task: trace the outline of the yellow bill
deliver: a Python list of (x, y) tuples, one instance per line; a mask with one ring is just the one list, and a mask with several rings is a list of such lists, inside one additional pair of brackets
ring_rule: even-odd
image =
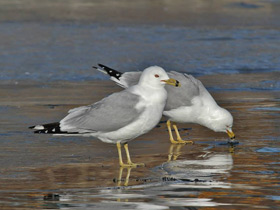
[(235, 139), (235, 135), (233, 131), (230, 129), (229, 130), (228, 128), (227, 133), (230, 138), (231, 139)]
[(162, 81), (169, 85), (175, 86), (176, 87), (180, 87), (181, 85), (179, 81), (172, 78), (171, 78), (167, 80), (160, 80)]

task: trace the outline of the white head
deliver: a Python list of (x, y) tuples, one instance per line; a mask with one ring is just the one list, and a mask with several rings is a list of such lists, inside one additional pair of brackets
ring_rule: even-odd
[(171, 78), (171, 80), (163, 68), (156, 66), (152, 66), (147, 68), (143, 71), (138, 84), (144, 86), (149, 86), (155, 88), (161, 88), (166, 84), (172, 85), (175, 86), (180, 86), (179, 82), (176, 80)]
[(233, 122), (233, 118), (229, 111), (226, 110), (226, 109), (219, 107), (219, 109), (217, 109), (211, 113), (210, 119), (210, 123), (206, 126), (209, 128), (215, 131), (216, 132), (226, 132), (229, 136), (232, 139), (236, 138), (232, 130)]

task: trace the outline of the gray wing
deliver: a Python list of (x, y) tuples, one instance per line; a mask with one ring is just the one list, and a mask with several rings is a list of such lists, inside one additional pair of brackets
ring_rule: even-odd
[(177, 88), (167, 85), (165, 87), (167, 91), (168, 95), (167, 103), (166, 104), (165, 109), (166, 111), (177, 108), (183, 106), (191, 106), (192, 104), (191, 100), (196, 96), (200, 95), (200, 89), (201, 85), (203, 86), (201, 82), (193, 77), (193, 76), (186, 74), (178, 73), (180, 72), (170, 71), (172, 72), (168, 72), (168, 76), (175, 79), (179, 81), (181, 85), (181, 87)]
[[(176, 79), (181, 83), (181, 87), (179, 88), (175, 88), (172, 86), (166, 85), (165, 87), (168, 93), (168, 97), (167, 102), (165, 108), (166, 111), (183, 106), (191, 106), (192, 104), (191, 100), (196, 96), (197, 96), (203, 91), (207, 91), (201, 82), (193, 77), (193, 76), (186, 74), (179, 73), (174, 71), (170, 71), (172, 72), (168, 72), (169, 77), (172, 78)], [(143, 72), (128, 72), (122, 73), (115, 71), (117, 70), (109, 69), (110, 70), (104, 72), (104, 70), (103, 69), (99, 70), (111, 76), (111, 80), (115, 81), (116, 83), (117, 84), (124, 88), (127, 88), (136, 84), (137, 84), (139, 80), (142, 73)], [(121, 75), (117, 77), (116, 78), (116, 74)]]
[(110, 76), (110, 79), (120, 86), (124, 88), (127, 88), (134, 85), (138, 84), (142, 72), (138, 71), (139, 72), (126, 72), (122, 73), (122, 72), (116, 70), (102, 64), (98, 64), (98, 67), (92, 67), (99, 71)]
[(140, 72), (127, 72), (123, 73), (119, 79), (120, 80), (116, 80), (112, 79), (114, 81), (119, 85), (124, 88), (127, 88), (132, 86), (138, 84), (139, 80), (141, 76), (142, 72), (138, 71)]
[(123, 127), (127, 125), (132, 122), (139, 117), (143, 110), (138, 110), (135, 108), (136, 104), (140, 101), (140, 96), (133, 94), (126, 90), (113, 94), (105, 98), (100, 101), (88, 106), (79, 107), (74, 109), (70, 110), (68, 115), (60, 121), (60, 126), (62, 131), (83, 133), (100, 131), (107, 132), (114, 131)]

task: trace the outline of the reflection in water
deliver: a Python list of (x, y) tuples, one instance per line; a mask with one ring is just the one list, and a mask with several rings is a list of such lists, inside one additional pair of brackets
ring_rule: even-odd
[[(168, 158), (167, 162), (173, 161), (177, 160), (180, 155), (182, 154), (181, 150), (186, 146), (186, 148), (189, 147), (184, 144), (170, 144), (170, 146), (168, 152)], [(236, 140), (236, 143), (228, 143), (230, 142), (223, 143), (219, 143), (220, 145), (224, 145), (228, 146), (228, 150), (230, 154), (231, 153), (234, 154), (236, 146), (237, 144), (238, 146), (238, 142)]]
[(178, 160), (176, 159), (180, 156), (182, 147), (186, 146), (184, 145), (186, 144), (170, 144), (168, 158), (168, 162), (171, 161)]
[[(279, 197), (279, 122), (279, 93), (262, 92), (250, 93), (250, 97), (259, 97), (264, 101), (248, 100), (248, 93), (241, 92), (227, 93), (220, 94), (221, 100), (227, 97), (238, 98), (235, 102), (225, 103), (225, 106), (234, 111), (235, 119), (235, 127), (240, 144), (231, 147), (226, 144), (223, 135), (213, 134), (206, 129), (194, 126), (188, 132), (189, 138), (197, 138), (194, 145), (171, 145), (166, 143), (165, 127), (158, 127), (141, 140), (141, 146), (135, 142), (134, 147), (135, 160), (147, 163), (147, 167), (127, 169), (121, 169), (116, 164), (117, 160), (113, 159), (115, 150), (111, 153), (107, 146), (102, 149), (102, 144), (89, 143), (85, 140), (73, 139), (66, 141), (62, 139), (34, 139), (23, 132), (14, 134), (10, 127), (13, 122), (9, 121), (15, 109), (3, 109), (2, 116), (8, 123), (3, 125), (12, 132), (1, 136), (2, 148), (1, 154), (2, 166), (0, 180), (1, 209), (84, 209), (187, 209), (194, 209), (206, 206), (210, 209), (249, 209), (272, 208), (277, 209), (280, 204)], [(44, 106), (31, 106), (17, 109), (26, 115), (26, 119), (35, 109), (39, 113), (49, 114)], [(66, 107), (58, 106), (53, 111), (61, 112)], [(13, 168), (14, 172), (4, 174), (8, 167)], [(101, 152), (106, 150), (106, 156)], [(270, 108), (256, 108), (269, 106)], [(97, 164), (93, 162), (102, 162), (102, 164)], [(100, 161), (101, 156), (105, 158)]]
[(233, 161), (231, 153), (227, 154), (218, 154), (209, 152), (205, 152), (191, 160), (180, 160), (168, 162), (164, 163), (160, 168), (162, 175), (163, 176), (167, 177), (172, 180), (178, 180), (190, 182), (203, 183), (203, 185), (209, 185), (217, 187), (229, 187), (228, 183), (220, 182), (216, 178), (221, 176), (225, 177), (229, 175), (229, 171), (233, 168)]
[[(269, 111), (257, 110), (248, 111), (248, 107), (252, 107), (250, 103), (238, 103), (234, 109), (239, 109), (236, 115), (239, 140), (241, 144), (230, 146), (221, 143), (224, 139), (216, 139), (216, 133), (214, 137), (209, 136), (209, 131), (194, 128), (190, 134), (201, 138), (193, 145), (181, 145), (159, 144), (157, 154), (150, 152), (142, 156), (143, 148), (138, 150), (139, 157), (134, 157), (139, 163), (145, 159), (148, 167), (123, 169), (114, 164), (118, 161), (110, 158), (102, 161), (103, 164), (85, 163), (75, 163), (78, 160), (71, 156), (73, 164), (44, 164), (48, 166), (29, 170), (25, 169), (29, 174), (24, 174), (17, 179), (0, 179), (1, 195), (1, 207), (12, 210), (14, 202), (23, 208), (78, 209), (170, 209), (193, 209), (206, 206), (221, 209), (254, 209), (280, 206), (277, 195), (279, 188), (279, 179), (276, 177), (279, 163), (279, 145), (276, 140), (279, 135), (279, 119)], [(153, 151), (157, 149), (155, 145), (147, 144), (148, 140), (141, 142)], [(67, 146), (63, 143), (63, 147), (56, 148), (56, 153)], [(163, 128), (159, 128), (154, 131), (161, 133)], [(236, 208), (230, 206), (238, 204)], [(36, 149), (33, 153), (41, 151)], [(156, 137), (161, 137), (159, 133)], [(63, 156), (54, 156), (58, 158)]]
[[(162, 163), (162, 160), (166, 159), (166, 155), (156, 155), (149, 157), (154, 161), (151, 168), (122, 168), (116, 167), (112, 161), (107, 162), (102, 165), (96, 164), (71, 164), (37, 169), (32, 172), (34, 177), (33, 182), (35, 189), (41, 189), (37, 192), (24, 192), (2, 195), (3, 201), (10, 203), (12, 199), (24, 207), (25, 200), (32, 200), (33, 205), (28, 201), (29, 208), (80, 209), (166, 209), (175, 208), (194, 209), (205, 206), (221, 208), (225, 207), (228, 208), (235, 200), (240, 199), (240, 194), (246, 188), (247, 194), (258, 190), (256, 187), (244, 184), (233, 184), (229, 181), (232, 177), (233, 166), (235, 154), (228, 151), (224, 146), (219, 149), (223, 151), (214, 151), (206, 150), (201, 153), (201, 148), (197, 148), (200, 151), (191, 153), (189, 145), (170, 145), (168, 156), (172, 160)], [(231, 194), (233, 201), (223, 199), (221, 198)]]
[[(217, 154), (209, 152), (205, 152), (188, 160), (170, 160), (154, 168), (158, 177), (152, 177), (148, 183), (136, 185), (124, 185), (128, 187), (120, 188), (114, 188), (101, 189), (98, 193), (99, 196), (104, 198), (111, 199), (111, 201), (102, 201), (102, 206), (105, 208), (115, 203), (114, 199), (120, 203), (116, 204), (117, 206), (121, 203), (129, 208), (144, 209), (169, 209), (169, 206), (178, 207), (189, 207), (204, 206), (223, 206), (228, 204), (221, 202), (217, 202), (210, 198), (199, 198), (199, 191), (196, 189), (231, 188), (230, 184), (219, 180), (223, 179), (229, 175), (229, 171), (232, 169), (233, 161), (231, 153), (225, 153)], [(185, 146), (183, 145), (175, 145), (169, 147), (169, 155), (170, 159), (177, 159), (181, 152), (180, 150)], [(144, 190), (135, 190), (140, 188)]]
[[(156, 155), (152, 157), (155, 165), (151, 172), (149, 168), (129, 168), (115, 167), (111, 161), (102, 165), (96, 164), (72, 164), (43, 168), (33, 171), (37, 189), (42, 189), (42, 193), (29, 193), (29, 198), (35, 201), (37, 207), (65, 209), (71, 208), (80, 209), (108, 209), (112, 208), (119, 209), (169, 209), (170, 206), (177, 207), (186, 207), (209, 206), (219, 206), (228, 205), (223, 202), (214, 201), (211, 197), (200, 197), (199, 189), (230, 188), (230, 184), (220, 181), (229, 175), (229, 171), (232, 169), (233, 161), (231, 153), (200, 152), (187, 157), (185, 157), (188, 145), (170, 145), (168, 157), (172, 157), (166, 163), (161, 162), (167, 157)], [(181, 154), (183, 159), (178, 159)]]
[(122, 178), (123, 170), (126, 169), (127, 169), (127, 174), (125, 179), (124, 186), (128, 186), (130, 174), (132, 169), (132, 167), (124, 167), (126, 168), (120, 167), (119, 172), (119, 176), (117, 181), (117, 185), (120, 186), (121, 186), (122, 180), (123, 180)]
[(59, 201), (60, 199), (60, 195), (58, 194), (49, 193), (49, 194), (44, 195), (43, 200), (50, 201)]

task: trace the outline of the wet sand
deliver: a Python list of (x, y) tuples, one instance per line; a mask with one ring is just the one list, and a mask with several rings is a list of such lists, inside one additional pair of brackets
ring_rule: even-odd
[[(48, 135), (35, 135), (26, 127), (41, 122), (52, 122), (58, 120), (65, 115), (68, 109), (79, 106), (92, 103), (113, 92), (122, 90), (111, 81), (94, 81), (79, 83), (71, 82), (49, 83), (41, 84), (31, 81), (23, 84), (1, 84), (1, 152), (1, 175), (0, 179), (1, 209), (21, 209), (32, 208), (47, 209), (51, 208), (98, 209), (109, 209), (113, 207), (120, 209), (143, 208), (160, 209), (186, 207), (196, 207), (209, 206), (202, 209), (247, 209), (274, 208), (279, 205), (279, 178), (277, 174), (279, 169), (279, 92), (255, 91), (211, 91), (219, 104), (231, 111), (234, 117), (234, 130), (240, 144), (233, 147), (226, 144), (227, 138), (225, 134), (213, 132), (198, 125), (186, 124), (179, 125), (184, 139), (194, 141), (195, 145), (176, 146), (169, 143), (166, 126), (163, 122), (151, 132), (129, 143), (133, 161), (144, 162), (147, 166), (138, 168), (122, 169), (118, 167), (117, 151), (114, 145), (103, 143), (95, 139), (76, 137), (55, 137)], [(226, 75), (204, 76), (200, 78), (206, 86), (214, 85), (223, 88), (225, 78), (229, 79), (234, 84), (242, 78), (251, 78), (248, 83), (255, 83), (279, 74), (273, 73), (269, 74)]]

